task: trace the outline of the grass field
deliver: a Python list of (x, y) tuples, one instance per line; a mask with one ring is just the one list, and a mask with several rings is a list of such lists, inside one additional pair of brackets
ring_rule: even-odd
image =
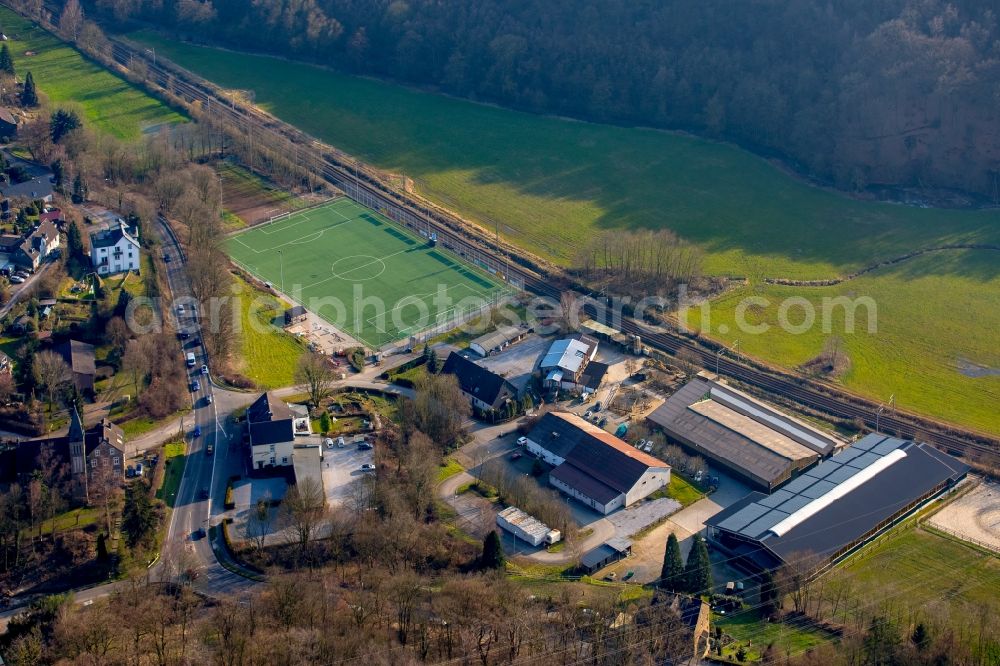
[(167, 506), (173, 508), (184, 470), (186, 462), (185, 444), (181, 442), (174, 442), (163, 445), (163, 457), (166, 467), (161, 487), (156, 491), (156, 497), (164, 501)]
[[(285, 219), (257, 227), (231, 237), (226, 244), (232, 257), (260, 278), (267, 281), (337, 327), (374, 348), (401, 339), (467, 308), (478, 308), (502, 288), (500, 283), (461, 262), (443, 249), (430, 247), (427, 240), (403, 230), (391, 221), (343, 197), (324, 206), (294, 213)], [(453, 303), (439, 307), (431, 301), (443, 288)]]
[(309, 202), (286, 191), (279, 189), (244, 167), (227, 162), (220, 162), (214, 166), (219, 175), (223, 193), (223, 206), (226, 216), (227, 227), (231, 230), (242, 228), (279, 213), (291, 211), (306, 206)]
[[(793, 368), (820, 354), (831, 334), (823, 333), (820, 324), (799, 335), (783, 331), (778, 325), (779, 302), (788, 297), (805, 297), (821, 318), (822, 298), (871, 297), (877, 305), (877, 332), (868, 333), (866, 309), (857, 310), (854, 335), (838, 334), (852, 365), (842, 380), (847, 386), (886, 402), (894, 394), (897, 405), (996, 433), (1000, 431), (1000, 373), (975, 377), (964, 374), (961, 365), (965, 361), (1000, 369), (1000, 346), (995, 333), (1000, 329), (1000, 253), (954, 252), (933, 253), (832, 287), (802, 288), (769, 285), (753, 293), (768, 299), (772, 305), (746, 314), (745, 321), (751, 325), (770, 324), (771, 330), (765, 335), (749, 335), (736, 325), (736, 308), (749, 289), (731, 293), (712, 304), (710, 324), (714, 335), (731, 344), (739, 339), (739, 351)], [(955, 271), (945, 289), (933, 270), (950, 265)], [(836, 308), (831, 319), (833, 331), (844, 331), (843, 308)], [(692, 309), (688, 321), (693, 328), (701, 327), (700, 309)], [(794, 307), (788, 318), (795, 323), (801, 322), (802, 310)]]
[[(77, 51), (42, 29), (5, 7), (0, 7), (0, 25), (11, 40), (7, 42), (13, 56), (19, 80), (30, 70), (40, 91), (54, 103), (71, 102), (82, 110), (85, 121), (100, 130), (124, 139), (137, 138), (143, 130), (166, 123), (182, 122), (184, 118), (144, 92), (84, 57)], [(32, 56), (23, 55), (28, 51), (35, 52)]]
[[(919, 609), (920, 613), (950, 627), (961, 635), (967, 631), (974, 632), (985, 611), (988, 623), (995, 628), (995, 615), (997, 611), (997, 592), (1000, 588), (1000, 557), (986, 554), (960, 542), (917, 528), (912, 528), (894, 531), (890, 536), (846, 564), (845, 569), (851, 576), (850, 585), (859, 592), (857, 601), (867, 613), (889, 608), (893, 614), (900, 608)], [(984, 663), (997, 663), (1000, 658), (1000, 646), (994, 629), (994, 642), (986, 642), (980, 647), (984, 655)]]
[[(496, 220), (501, 234), (529, 250), (560, 263), (571, 263), (578, 246), (596, 230), (668, 227), (705, 250), (708, 273), (808, 279), (832, 278), (918, 248), (962, 241), (1000, 244), (1000, 211), (937, 210), (854, 200), (793, 179), (765, 160), (730, 145), (660, 131), (614, 127), (530, 115), (423, 92), (278, 59), (193, 46), (165, 40), (149, 32), (133, 35), (181, 64), (225, 86), (254, 89), (256, 102), (281, 118), (377, 166), (413, 177), (417, 191), (492, 229)], [(840, 292), (870, 291), (880, 298), (879, 341), (862, 335), (847, 344), (855, 355), (853, 370), (842, 379), (845, 386), (878, 400), (896, 394), (897, 404), (960, 423), (997, 431), (997, 419), (988, 415), (997, 391), (997, 378), (969, 378), (953, 368), (958, 357), (988, 367), (998, 368), (997, 349), (983, 349), (998, 329), (987, 325), (995, 297), (1000, 261), (994, 251), (934, 254), (845, 284)], [(776, 363), (796, 366), (823, 348), (816, 334), (791, 339), (783, 335), (727, 335), (713, 334)], [(764, 288), (765, 296), (777, 293), (816, 298), (821, 290)], [(737, 302), (729, 295), (717, 305), (716, 321), (722, 324)], [(963, 309), (945, 307), (952, 301)]]
[[(297, 338), (272, 325), (273, 318), (279, 315), (284, 304), (270, 295), (255, 289), (242, 280), (238, 280), (239, 292), (236, 297), (240, 299), (240, 353), (236, 355), (241, 363), (240, 372), (256, 383), (260, 388), (268, 389), (295, 384), (294, 377), (298, 361), (306, 349)], [(251, 312), (251, 305), (257, 302), (259, 306), (261, 301), (274, 307), (260, 307)], [(256, 317), (256, 322), (252, 324), (251, 317)]]

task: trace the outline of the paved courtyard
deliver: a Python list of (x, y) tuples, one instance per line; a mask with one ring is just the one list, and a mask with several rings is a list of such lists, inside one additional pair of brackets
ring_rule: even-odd
[(503, 376), (520, 390), (526, 386), (539, 361), (551, 343), (551, 339), (542, 338), (535, 334), (531, 334), (521, 341), (513, 345), (502, 352), (480, 360), (473, 355), (478, 364), (499, 375)]
[(322, 465), (323, 486), (326, 493), (327, 505), (331, 507), (344, 505), (350, 501), (353, 484), (369, 472), (361, 471), (361, 465), (372, 463), (373, 459), (373, 450), (360, 450), (349, 441), (344, 448), (332, 447), (324, 447)]

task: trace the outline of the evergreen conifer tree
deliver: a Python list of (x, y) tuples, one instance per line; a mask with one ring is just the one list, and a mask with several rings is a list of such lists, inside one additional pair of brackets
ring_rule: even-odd
[(29, 71), (26, 76), (21, 94), (21, 104), (26, 107), (34, 107), (38, 105), (38, 98), (32, 73)]
[(0, 49), (0, 72), (2, 72), (13, 76), (15, 73), (14, 63), (10, 51), (8, 44), (4, 43)]
[(502, 569), (506, 560), (499, 534), (495, 530), (491, 530), (484, 539), (483, 550), (481, 558), (481, 569)]
[(711, 565), (706, 544), (703, 538), (696, 534), (690, 551), (688, 555), (685, 571), (685, 583), (686, 591), (693, 595), (711, 594), (712, 583)]
[(685, 571), (678, 539), (672, 531), (667, 540), (663, 562), (660, 577), (659, 586), (664, 589), (675, 592), (682, 591), (685, 583), (684, 576)]

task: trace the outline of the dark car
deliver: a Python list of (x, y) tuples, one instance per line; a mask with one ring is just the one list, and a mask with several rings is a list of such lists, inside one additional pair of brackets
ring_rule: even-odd
[(204, 528), (197, 528), (192, 534), (192, 540), (198, 540), (202, 539), (206, 537), (206, 533)]
[(602, 417), (599, 421), (598, 423), (599, 427), (603, 427), (607, 424), (608, 420), (607, 417)]
[(514, 461), (518, 460), (523, 457), (523, 453), (517, 452), (510, 456), (510, 461)]
[(367, 441), (363, 441), (358, 443), (357, 448), (360, 450), (369, 450), (373, 449), (373, 445)]
[(201, 436), (202, 433), (200, 425), (196, 425), (193, 431), (193, 437), (197, 437)]
[(169, 263), (171, 260), (171, 256), (165, 253), (164, 253), (162, 257), (162, 258), (164, 262)]

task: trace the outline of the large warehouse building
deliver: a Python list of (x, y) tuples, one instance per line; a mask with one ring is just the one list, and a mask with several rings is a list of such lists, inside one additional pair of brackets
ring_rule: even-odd
[(668, 438), (690, 449), (757, 488), (769, 492), (788, 480), (799, 471), (812, 465), (846, 443), (726, 385), (712, 376), (702, 373), (680, 389), (647, 417), (652, 427), (661, 429)]
[(573, 414), (562, 412), (551, 412), (544, 415), (527, 436), (526, 448), (530, 453), (555, 466), (548, 476), (551, 485), (605, 515), (619, 508), (629, 506), (670, 483), (670, 467), (662, 461), (633, 447), (597, 426)]
[(873, 433), (813, 468), (770, 495), (754, 492), (706, 521), (709, 539), (753, 570), (773, 569), (804, 556), (818, 558), (811, 566), (842, 559), (914, 511), (927, 501), (951, 487), (965, 476), (970, 467), (926, 444), (911, 442)]

